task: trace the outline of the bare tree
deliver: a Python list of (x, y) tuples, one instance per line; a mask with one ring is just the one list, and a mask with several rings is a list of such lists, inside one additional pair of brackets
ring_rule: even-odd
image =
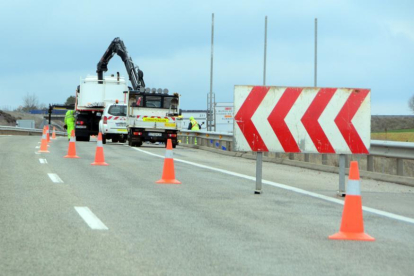
[(414, 95), (409, 99), (408, 104), (408, 105), (412, 112), (414, 113)]
[(46, 105), (43, 103), (42, 103), (38, 105), (38, 109), (41, 110), (47, 110), (48, 109)]
[(34, 93), (32, 94), (27, 93), (26, 96), (23, 97), (23, 111), (27, 112), (34, 109), (37, 109), (39, 104), (37, 96)]

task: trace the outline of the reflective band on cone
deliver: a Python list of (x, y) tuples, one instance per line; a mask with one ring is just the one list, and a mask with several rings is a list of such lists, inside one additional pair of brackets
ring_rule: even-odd
[(50, 140), (50, 136), (49, 127), (47, 124), (46, 128), (46, 132), (47, 142), (50, 143), (51, 141)]
[(52, 138), (52, 139), (56, 139), (55, 127), (53, 127)]
[(329, 239), (346, 240), (374, 241), (376, 239), (364, 233), (363, 217), (362, 206), (362, 201), (360, 191), (360, 182), (358, 166), (358, 161), (352, 161), (350, 166), (349, 179), (347, 187), (347, 193), (345, 199), (343, 212), (341, 224), (339, 232), (329, 237)]
[(43, 130), (40, 149), (38, 152), (43, 153), (49, 153), (48, 149), (46, 133), (46, 127), (44, 127)]
[(79, 158), (76, 154), (76, 142), (74, 130), (72, 130), (69, 144), (68, 149), (68, 154), (63, 158)]
[(181, 182), (175, 179), (174, 164), (172, 145), (171, 139), (167, 139), (167, 146), (164, 161), (164, 165), (163, 170), (162, 177), (160, 180), (156, 181), (156, 183), (161, 184), (181, 184)]
[(91, 163), (91, 165), (103, 166), (107, 166), (110, 165), (106, 163), (104, 159), (104, 154), (102, 140), (102, 135), (100, 131), (99, 133), (97, 143), (95, 158), (95, 162)]

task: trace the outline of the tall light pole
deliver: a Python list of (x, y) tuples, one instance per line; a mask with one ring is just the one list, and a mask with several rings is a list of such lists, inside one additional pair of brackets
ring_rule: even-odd
[(208, 101), (208, 114), (207, 127), (208, 131), (212, 131), (213, 121), (214, 108), (213, 105), (213, 94), (212, 90), (213, 82), (213, 65), (214, 45), (214, 13), (212, 13), (212, 20), (211, 39), (211, 58), (210, 77), (210, 89)]
[[(255, 194), (261, 194), (262, 192), (262, 160), (263, 152), (257, 150), (256, 155), (256, 187)], [(267, 16), (265, 16), (265, 24), (264, 45), (264, 61), (263, 82), (263, 86), (267, 85), (266, 84), (266, 63), (267, 43)]]
[(267, 16), (265, 16), (265, 28), (264, 45), (264, 68), (263, 75), (264, 73), (263, 78), (263, 86), (267, 85), (266, 84), (266, 62), (267, 46)]
[(315, 18), (315, 44), (314, 51), (315, 49), (314, 58), (314, 87), (317, 87), (317, 18)]

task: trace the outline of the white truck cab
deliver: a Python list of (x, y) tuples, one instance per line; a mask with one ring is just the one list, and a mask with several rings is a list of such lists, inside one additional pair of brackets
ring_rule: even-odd
[(175, 148), (178, 143), (177, 137), (181, 122), (179, 103), (179, 98), (180, 96), (177, 92), (170, 96), (167, 89), (158, 89), (142, 88), (138, 91), (129, 91), (127, 96), (128, 102), (127, 116), (128, 142), (129, 146), (142, 146), (143, 142), (152, 142), (150, 143), (162, 142), (166, 145), (168, 139), (171, 139), (173, 148)]
[(102, 141), (105, 145), (107, 139), (111, 139), (113, 143), (119, 142), (123, 143), (126, 141), (128, 132), (127, 129), (127, 104), (121, 104), (117, 101), (111, 104), (107, 103), (102, 115), (101, 119), (99, 123), (99, 130), (102, 134)]

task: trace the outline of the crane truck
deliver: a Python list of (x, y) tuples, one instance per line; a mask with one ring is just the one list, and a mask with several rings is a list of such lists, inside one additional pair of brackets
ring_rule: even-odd
[[(128, 53), (123, 41), (119, 38), (115, 38), (111, 43), (97, 65), (97, 76), (89, 76), (84, 79), (81, 79), (81, 83), (77, 90), (75, 108), (77, 113), (76, 118), (75, 132), (77, 141), (90, 141), (90, 135), (94, 135), (98, 134), (100, 128), (106, 130), (105, 121), (102, 115), (105, 109), (105, 106), (123, 101), (127, 108), (126, 132), (125, 136), (115, 137), (113, 133), (108, 133), (113, 141), (125, 141), (127, 138), (129, 146), (141, 146), (143, 142), (147, 141), (152, 143), (159, 142), (164, 142), (168, 139), (172, 140), (173, 147), (177, 146), (177, 134), (180, 125), (176, 120), (180, 120), (179, 97), (179, 93), (168, 94), (168, 89), (146, 88), (143, 76), (143, 71), (136, 67)], [(104, 77), (104, 73), (108, 70), (107, 66), (111, 58), (116, 54), (120, 56), (125, 65), (132, 87), (127, 86), (126, 80), (117, 73), (117, 77), (113, 75)]]
[[(126, 104), (126, 94), (123, 92), (133, 89), (139, 89), (146, 86), (143, 77), (143, 73), (139, 68), (135, 66), (132, 60), (129, 56), (126, 48), (123, 42), (120, 38), (115, 38), (111, 43), (97, 65), (97, 76), (88, 76), (82, 80), (76, 90), (76, 95), (75, 108), (76, 112), (75, 133), (77, 141), (89, 141), (91, 135), (97, 135), (99, 131), (99, 123), (102, 119), (102, 114), (106, 105), (118, 102)], [(120, 56), (125, 65), (132, 87), (128, 87), (126, 80), (117, 73), (118, 75), (104, 76), (104, 72), (108, 71), (107, 65), (111, 59), (116, 54)]]

